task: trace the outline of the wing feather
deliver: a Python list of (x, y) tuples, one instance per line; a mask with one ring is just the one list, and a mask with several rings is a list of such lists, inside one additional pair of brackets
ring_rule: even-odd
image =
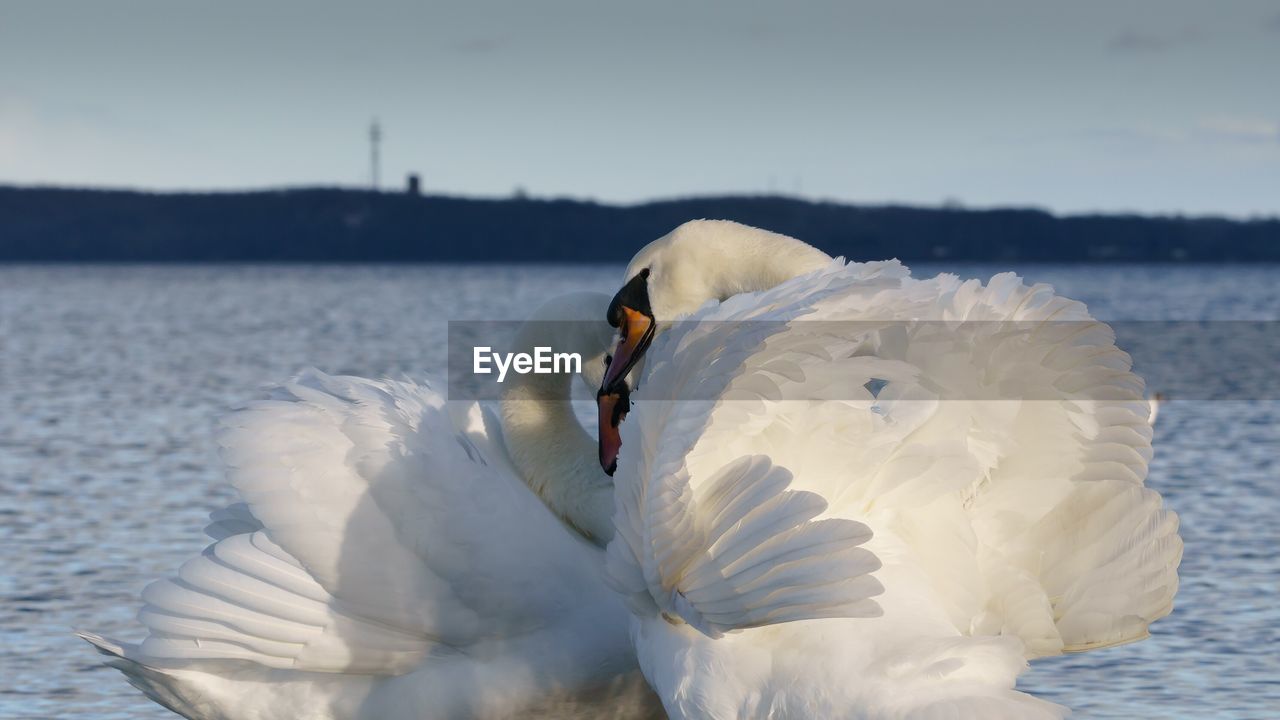
[[(769, 562), (769, 541), (799, 519), (811, 524), (821, 516), (857, 520), (879, 513), (927, 572), (959, 632), (1009, 632), (1024, 642), (1030, 656), (1101, 646), (1137, 638), (1171, 607), (1181, 552), (1176, 515), (1162, 507), (1157, 494), (1143, 488), (1152, 451), (1144, 386), (1109, 326), (1092, 318), (1082, 304), (1056, 295), (1048, 285), (1025, 286), (1014, 274), (999, 274), (986, 283), (945, 276), (915, 281), (896, 269), (837, 263), (766, 293), (745, 294), (703, 309), (656, 340), (624, 446), (641, 448), (632, 474), (619, 473), (619, 548), (611, 548), (610, 568), (619, 587), (670, 612), (672, 589), (685, 582), (675, 600), (711, 613), (714, 603), (746, 587), (722, 583), (723, 576), (749, 568), (748, 557)], [(739, 563), (690, 567), (691, 550), (682, 544), (684, 561), (644, 573), (647, 546), (669, 533)], [(718, 473), (737, 458), (757, 453), (791, 472), (786, 491), (776, 490), (782, 479), (747, 473), (740, 486), (722, 487)], [(657, 515), (639, 511), (659, 501), (665, 506)], [(797, 576), (783, 571), (774, 580), (798, 583)], [(810, 516), (820, 499), (828, 507)], [(646, 516), (667, 524), (646, 526)]]
[(585, 589), (600, 587), (598, 555), (568, 532), (514, 474), (500, 446), (488, 441), (483, 407), (450, 405), (428, 385), (330, 376), (311, 370), (227, 418), (219, 440), (230, 478), (244, 501), (213, 514), (208, 532), (217, 542), (181, 567), (175, 577), (147, 586), (140, 618), (150, 631), (137, 656), (144, 662), (201, 659), (242, 660), (270, 667), (325, 672), (396, 674), (415, 668), (426, 656), (449, 655), (471, 645), (539, 629), (568, 618)]

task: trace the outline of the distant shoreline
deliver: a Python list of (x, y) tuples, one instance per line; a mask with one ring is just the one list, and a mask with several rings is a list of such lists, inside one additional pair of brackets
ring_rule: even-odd
[(627, 261), (635, 250), (684, 221), (697, 218), (731, 219), (798, 237), (832, 254), (859, 260), (895, 257), (914, 262), (1280, 262), (1280, 218), (1252, 219), (1126, 215), (1054, 215), (1038, 209), (980, 209), (853, 205), (771, 196), (701, 197), (619, 205), (580, 200), (522, 198), (481, 199), (344, 189), (310, 188), (241, 192), (179, 193), (0, 186), (0, 262), (459, 262), (619, 263)]

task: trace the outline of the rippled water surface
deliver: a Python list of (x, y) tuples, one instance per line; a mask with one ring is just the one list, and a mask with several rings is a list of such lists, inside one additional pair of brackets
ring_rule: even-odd
[[(573, 289), (616, 290), (621, 268), (562, 267), (0, 266), (0, 717), (172, 718), (132, 689), (69, 631), (77, 627), (132, 639), (140, 634), (132, 619), (142, 587), (203, 547), (206, 514), (233, 499), (216, 461), (212, 439), (213, 423), (226, 408), (254, 397), (258, 388), (312, 364), (327, 371), (371, 375), (443, 371), (447, 319), (515, 319), (546, 296)], [(1176, 610), (1143, 643), (1035, 663), (1021, 685), (1039, 695), (1072, 706), (1082, 718), (1280, 718), (1280, 429), (1280, 401), (1167, 402), (1162, 411), (1150, 482), (1181, 515), (1186, 549)], [(1125, 266), (1107, 268), (1035, 266), (1020, 271), (1089, 303), (1095, 314), (1108, 319), (1280, 319), (1280, 268)], [(985, 278), (1005, 266), (916, 267), (917, 276), (942, 269)]]

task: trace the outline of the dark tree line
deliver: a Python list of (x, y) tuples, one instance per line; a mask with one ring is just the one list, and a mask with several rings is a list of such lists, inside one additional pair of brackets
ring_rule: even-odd
[(727, 218), (798, 237), (832, 254), (857, 259), (897, 257), (905, 260), (1094, 261), (1280, 261), (1280, 219), (1242, 220), (1121, 215), (1056, 216), (1035, 209), (937, 209), (894, 206), (858, 206), (774, 197), (705, 197), (620, 206), (573, 200), (512, 199), (471, 199), (328, 189), (199, 194), (0, 187), (0, 261), (306, 261), (623, 262), (639, 247), (689, 218)]

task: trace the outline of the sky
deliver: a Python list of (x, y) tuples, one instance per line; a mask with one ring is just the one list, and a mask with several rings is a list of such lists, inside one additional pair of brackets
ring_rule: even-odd
[(1052, 210), (1280, 216), (1280, 0), (1128, 0), (1064, 2), (1017, 0), (833, 2), (484, 0), (460, 3), (305, 0), (0, 0), (0, 183), (200, 190), (324, 185), (367, 186), (370, 182), (368, 127), (374, 116), (382, 122), (382, 185), (400, 187), (409, 171), (420, 173), (425, 191), (458, 195), (574, 197), (616, 202), (723, 193), (778, 193), (840, 202), (1036, 206)]

